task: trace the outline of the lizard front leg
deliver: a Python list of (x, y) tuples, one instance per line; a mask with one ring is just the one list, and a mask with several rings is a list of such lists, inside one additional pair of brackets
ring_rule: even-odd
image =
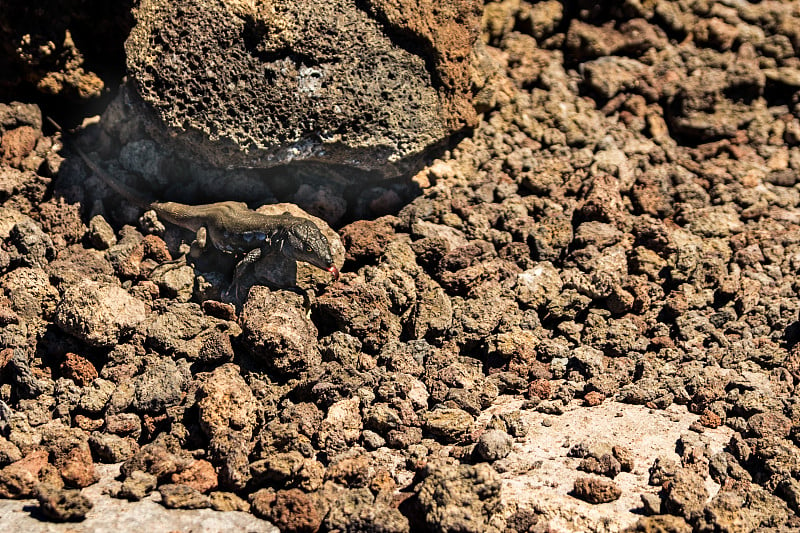
[(227, 294), (230, 296), (231, 291), (235, 300), (239, 301), (239, 294), (240, 280), (249, 266), (253, 264), (261, 258), (263, 254), (262, 248), (254, 248), (247, 253), (236, 265), (234, 270), (232, 282)]

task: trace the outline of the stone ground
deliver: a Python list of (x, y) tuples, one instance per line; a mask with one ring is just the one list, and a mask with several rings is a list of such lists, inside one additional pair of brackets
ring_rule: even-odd
[[(624, 2), (613, 4), (508, 1), (487, 3), (483, 38), (502, 71), (475, 99), (484, 117), (474, 132), (414, 179), (423, 192), (395, 213), (337, 226), (346, 252), (340, 281), (312, 280), (311, 313), (296, 293), (255, 286), (241, 308), (215, 300), (226, 276), (199, 263), (170, 270), (160, 267), (188, 236), (124, 209), (113, 211), (96, 201), (90, 173), (43, 126), (36, 105), (1, 106), (0, 309), (0, 496), (38, 503), (15, 508), (54, 520), (92, 520), (101, 499), (92, 492), (107, 464), (121, 464), (113, 495), (200, 513), (246, 510), (286, 531), (706, 531), (785, 531), (800, 528), (800, 407), (794, 391), (800, 376), (798, 333), (800, 242), (800, 9), (795, 2)], [(303, 198), (290, 190), (281, 201)]]
[(95, 505), (80, 524), (51, 522), (37, 513), (38, 504), (37, 500), (0, 500), (0, 521), (6, 531), (14, 531), (36, 533), (52, 533), (86, 531), (104, 532), (121, 531), (179, 531), (187, 533), (202, 532), (216, 533), (233, 532), (266, 533), (278, 533), (278, 529), (267, 522), (259, 519), (248, 513), (234, 511), (222, 513), (208, 509), (194, 510), (183, 510), (167, 509), (158, 503), (159, 495), (155, 493), (140, 502), (130, 502), (110, 497), (106, 492), (115, 488), (114, 477), (119, 474), (119, 466), (104, 465), (100, 470), (100, 481), (84, 490), (84, 494)]

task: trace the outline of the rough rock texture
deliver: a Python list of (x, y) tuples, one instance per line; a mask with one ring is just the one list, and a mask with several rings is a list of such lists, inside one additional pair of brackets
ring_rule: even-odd
[[(781, 2), (505, 2), (488, 3), (483, 20), (485, 51), (500, 68), (474, 99), (484, 116), (472, 133), (408, 183), (398, 181), (338, 194), (335, 168), (314, 186), (294, 187), (247, 170), (206, 170), (143, 139), (143, 121), (124, 112), (125, 97), (114, 100), (81, 141), (96, 160), (146, 195), (140, 179), (165, 191), (164, 199), (227, 200), (226, 184), (253, 205), (295, 200), (342, 225), (342, 276), (335, 283), (324, 271), (294, 292), (256, 285), (242, 307), (221, 302), (234, 261), (192, 246), (194, 235), (173, 228), (113, 198), (58, 141), (35, 105), (0, 104), (0, 496), (36, 498), (44, 485), (66, 490), (92, 483), (107, 461), (123, 461), (113, 494), (146, 506), (163, 498), (166, 505), (248, 510), (293, 530), (490, 531), (790, 531), (800, 527), (799, 435), (800, 324), (800, 193), (799, 39), (797, 6)], [(387, 20), (404, 14), (363, 1), (358, 6)], [(117, 312), (114, 301), (130, 304), (136, 319)], [(204, 517), (208, 508), (172, 512)]]
[(577, 478), (574, 485), (573, 493), (576, 497), (594, 504), (607, 503), (615, 500), (620, 497), (621, 492), (614, 482), (602, 478), (585, 476)]
[(230, 165), (267, 167), (302, 161), (344, 166), (390, 176), (412, 169), (419, 155), (457, 130), (476, 124), (476, 114), (470, 103), (471, 89), (470, 55), (478, 36), (481, 2), (461, 0), (439, 10), (433, 2), (399, 4), (377, 1), (358, 5), (347, 2), (208, 3), (147, 1), (140, 4), (136, 13), (137, 23), (126, 43), (128, 69), (140, 97), (184, 147), (218, 166)]
[(256, 416), (258, 407), (257, 402), (250, 389), (239, 374), (238, 367), (229, 364), (222, 366), (205, 376), (201, 376), (197, 391), (198, 416), (201, 427), (208, 438), (211, 457), (220, 466), (223, 484), (230, 487), (241, 488), (249, 476), (247, 468), (249, 453), (253, 446), (252, 439), (257, 421)]
[(451, 465), (429, 466), (424, 473), (425, 477), (417, 488), (415, 504), (420, 514), (415, 517), (419, 521), (418, 526), (431, 530), (448, 531), (497, 531), (491, 523), (491, 519), (499, 503), (500, 483), (496, 473), (487, 465), (480, 464), (472, 466), (465, 465), (459, 466)]
[(145, 318), (146, 305), (119, 287), (102, 285), (87, 279), (86, 281), (67, 291), (56, 310), (56, 323), (65, 331), (92, 345), (110, 347), (118, 343), (121, 337)]
[(284, 291), (274, 292), (257, 288), (252, 291), (242, 313), (242, 320), (244, 335), (253, 351), (253, 355), (280, 374), (291, 376), (307, 370), (310, 366), (320, 365), (321, 359), (316, 347), (317, 329), (306, 315), (303, 306), (303, 298), (295, 293)]
[(65, 522), (82, 521), (85, 517), (87, 513), (93, 506), (90, 500), (84, 496), (77, 490), (70, 490), (51, 488), (39, 488), (38, 495), (39, 505), (42, 512), (48, 519), (58, 522)]

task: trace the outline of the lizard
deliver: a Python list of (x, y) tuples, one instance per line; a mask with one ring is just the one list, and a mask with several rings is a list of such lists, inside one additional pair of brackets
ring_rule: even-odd
[(249, 209), (243, 202), (227, 201), (198, 205), (148, 200), (113, 177), (98, 165), (78, 146), (72, 146), (93, 173), (117, 193), (140, 208), (154, 211), (158, 217), (170, 223), (197, 232), (199, 242), (204, 240), (201, 236), (206, 235), (215, 248), (223, 252), (242, 257), (235, 266), (232, 285), (238, 293), (238, 280), (246, 268), (267, 254), (278, 252), (289, 259), (308, 263), (332, 274), (334, 280), (339, 280), (339, 271), (333, 262), (329, 242), (314, 222), (308, 219), (292, 215), (287, 211), (280, 215), (268, 215)]

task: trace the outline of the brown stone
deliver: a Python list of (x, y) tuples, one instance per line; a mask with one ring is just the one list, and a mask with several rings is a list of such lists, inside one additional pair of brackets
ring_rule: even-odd
[(35, 496), (36, 492), (36, 486), (39, 482), (40, 473), (47, 464), (49, 453), (45, 450), (39, 450), (29, 454), (25, 457), (7, 466), (0, 471), (0, 497), (7, 498), (26, 498)]
[(90, 383), (98, 376), (98, 372), (92, 363), (84, 357), (73, 353), (68, 352), (65, 356), (65, 360), (61, 364), (61, 371), (64, 376), (74, 381), (80, 386), (84, 386)]
[(607, 479), (594, 476), (583, 476), (576, 479), (573, 490), (573, 495), (578, 498), (593, 504), (606, 503), (617, 500), (621, 495), (621, 491), (613, 481)]
[(313, 533), (319, 529), (325, 514), (319, 507), (320, 502), (311, 494), (307, 494), (298, 489), (292, 489), (275, 492), (262, 488), (251, 496), (252, 509), (255, 514), (270, 521), (278, 527), (281, 531), (291, 533)]
[(208, 492), (217, 487), (218, 480), (213, 465), (207, 461), (203, 460), (196, 460), (185, 469), (172, 475), (172, 482), (176, 484), (183, 484), (189, 486), (202, 493)]

